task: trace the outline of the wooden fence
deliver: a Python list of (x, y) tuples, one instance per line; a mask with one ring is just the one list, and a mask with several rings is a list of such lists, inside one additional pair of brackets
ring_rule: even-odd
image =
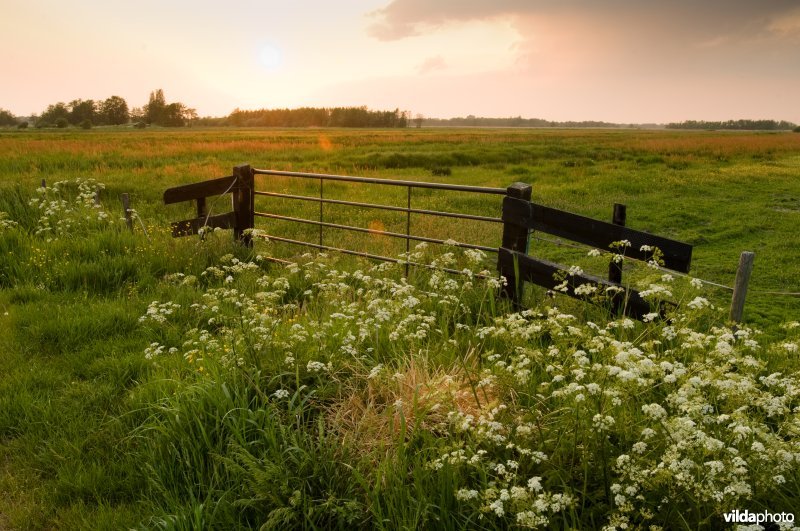
[[(612, 222), (608, 223), (531, 202), (532, 187), (524, 183), (514, 183), (506, 189), (332, 175), (252, 169), (248, 164), (234, 168), (231, 176), (170, 188), (164, 192), (164, 204), (170, 204), (188, 201), (196, 201), (196, 217), (171, 224), (173, 236), (183, 236), (214, 228), (233, 229), (234, 237), (245, 245), (252, 246), (252, 239), (247, 229), (255, 228), (255, 217), (262, 217), (316, 225), (320, 227), (319, 243), (304, 242), (276, 235), (267, 235), (270, 239), (377, 259), (398, 262), (402, 260), (349, 249), (342, 249), (323, 244), (323, 227), (375, 233), (405, 239), (407, 250), (410, 240), (442, 244), (446, 241), (411, 233), (411, 214), (417, 214), (470, 219), (502, 224), (502, 243), (498, 249), (462, 242), (458, 246), (497, 253), (497, 270), (508, 281), (501, 293), (519, 306), (526, 281), (580, 299), (596, 299), (583, 285), (593, 286), (596, 293), (606, 294), (613, 310), (640, 319), (648, 313), (664, 311), (662, 307), (652, 307), (638, 292), (622, 285), (622, 267), (612, 259), (607, 279), (569, 270), (566, 266), (532, 256), (529, 244), (532, 231), (538, 231), (605, 251), (622, 241), (628, 244), (616, 252), (630, 258), (647, 262), (657, 259), (661, 267), (686, 274), (691, 264), (692, 246), (681, 242), (625, 227), (625, 205), (615, 205)], [(503, 196), (502, 217), (496, 218), (471, 214), (412, 208), (412, 189), (426, 188)], [(325, 222), (322, 205), (330, 203), (404, 212), (409, 216), (405, 234)], [(323, 182), (330, 180), (407, 187), (408, 201), (405, 207), (327, 199), (323, 195)], [(259, 174), (284, 176), (320, 180), (320, 197), (283, 194), (256, 190), (254, 176)], [(271, 196), (302, 201), (314, 201), (320, 204), (318, 221), (255, 211), (255, 195)], [(231, 197), (232, 211), (209, 216), (206, 198), (229, 193)]]
[[(508, 195), (503, 199), (502, 218), (504, 224), (502, 244), (498, 257), (498, 270), (507, 280), (505, 292), (516, 304), (520, 301), (525, 281), (550, 289), (555, 289), (574, 298), (593, 299), (600, 293), (606, 295), (614, 310), (640, 319), (646, 314), (663, 309), (653, 307), (640, 296), (639, 292), (622, 286), (622, 267), (612, 258), (607, 280), (581, 272), (571, 271), (565, 266), (531, 256), (528, 244), (530, 231), (537, 231), (606, 251), (614, 247), (613, 254), (648, 262), (656, 260), (659, 267), (688, 274), (693, 246), (677, 241), (624, 227), (626, 210), (624, 205), (615, 205), (612, 223), (608, 223), (531, 202), (531, 185), (516, 182), (508, 188)], [(595, 289), (579, 289), (587, 284)]]

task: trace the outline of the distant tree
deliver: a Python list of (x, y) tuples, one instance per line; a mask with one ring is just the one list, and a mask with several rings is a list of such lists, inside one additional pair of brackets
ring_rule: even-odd
[(38, 127), (51, 127), (56, 125), (61, 120), (68, 124), (69, 120), (70, 112), (66, 104), (62, 102), (59, 102), (55, 104), (49, 105), (39, 118), (35, 125)]
[(138, 123), (140, 122), (144, 123), (146, 120), (146, 113), (143, 107), (135, 107), (130, 110), (129, 115), (130, 121), (134, 123)]
[(185, 125), (184, 113), (186, 109), (182, 103), (177, 102), (166, 105), (164, 112), (160, 126), (161, 125), (168, 127), (181, 127)]
[(184, 108), (183, 113), (184, 119), (189, 122), (190, 125), (195, 122), (199, 119), (196, 109), (190, 108)]
[(57, 118), (55, 122), (54, 121), (56, 127), (61, 128), (67, 128), (69, 124), (68, 120), (66, 118), (60, 117), (61, 118)]
[(162, 88), (151, 92), (148, 104), (144, 106), (145, 121), (150, 124), (160, 125), (167, 127), (180, 127), (185, 125), (187, 120), (197, 116), (196, 111), (179, 102), (167, 103)]
[(145, 121), (149, 124), (165, 125), (161, 122), (163, 122), (165, 116), (166, 102), (164, 94), (162, 89), (158, 89), (150, 93), (149, 101), (143, 108), (145, 116)]
[(126, 124), (129, 119), (129, 112), (127, 103), (122, 97), (116, 96), (111, 96), (99, 104), (99, 114), (102, 123), (110, 125), (119, 125)]
[(419, 113), (415, 115), (414, 122), (416, 128), (421, 128), (422, 124), (424, 120), (424, 116)]
[(29, 125), (30, 124), (26, 121), (23, 121), (18, 124), (17, 128), (21, 130), (23, 129), (27, 129)]
[(793, 132), (798, 133), (800, 133), (800, 126), (798, 126), (793, 129)]
[(18, 121), (14, 115), (10, 111), (0, 108), (0, 126), (13, 126), (17, 125)]
[(68, 120), (70, 124), (77, 125), (81, 124), (84, 122), (94, 123), (96, 119), (96, 103), (92, 100), (84, 100), (78, 99), (70, 102), (69, 105), (69, 113)]

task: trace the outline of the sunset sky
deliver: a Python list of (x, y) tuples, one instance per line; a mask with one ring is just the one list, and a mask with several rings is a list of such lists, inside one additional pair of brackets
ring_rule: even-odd
[(553, 120), (600, 120), (616, 122), (656, 122), (761, 118), (800, 120), (800, 0), (300, 0), (279, 2), (270, 0), (141, 0), (134, 2), (119, 0), (0, 0), (0, 106), (19, 115), (41, 113), (48, 104), (76, 99), (104, 99), (114, 94), (124, 97), (132, 107), (145, 104), (150, 91), (162, 87), (168, 101), (181, 101), (204, 115), (223, 116), (238, 108), (366, 105), (375, 109), (399, 109), (434, 117), (474, 115), (535, 117)]

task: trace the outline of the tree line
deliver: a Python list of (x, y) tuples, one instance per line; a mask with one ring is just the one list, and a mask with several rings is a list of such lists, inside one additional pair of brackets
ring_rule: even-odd
[(181, 127), (198, 117), (195, 110), (179, 102), (168, 103), (161, 88), (150, 93), (148, 103), (141, 107), (130, 108), (124, 98), (114, 95), (104, 100), (80, 99), (73, 100), (68, 103), (60, 102), (49, 105), (40, 115), (19, 119), (7, 110), (0, 109), (0, 126), (16, 126), (24, 128), (30, 123), (39, 128), (65, 128), (71, 125), (86, 128), (101, 125), (121, 125), (132, 123), (140, 127), (148, 125), (157, 125), (167, 127)]
[(471, 115), (446, 119), (434, 118), (424, 118), (420, 115), (415, 120), (420, 126), (423, 122), (427, 126), (480, 127), (521, 127), (544, 128), (621, 128), (634, 126), (634, 124), (622, 124), (599, 121), (552, 121), (539, 118), (505, 117), (478, 117)]
[(663, 125), (653, 124), (623, 124), (600, 121), (551, 121), (539, 118), (508, 117), (504, 118), (478, 117), (471, 115), (446, 119), (426, 118), (419, 114), (412, 120), (409, 112), (396, 109), (392, 111), (369, 110), (366, 106), (322, 108), (312, 107), (248, 110), (236, 109), (225, 117), (198, 117), (195, 110), (179, 102), (168, 103), (161, 88), (150, 93), (148, 103), (138, 108), (130, 108), (124, 98), (115, 95), (103, 100), (80, 99), (50, 105), (39, 115), (20, 119), (5, 109), (0, 109), (0, 126), (27, 127), (30, 122), (38, 128), (75, 126), (90, 128), (96, 125), (121, 125), (132, 123), (137, 126), (155, 125), (167, 127), (181, 127), (186, 125), (213, 126), (262, 127), (360, 127), (403, 128), (413, 124), (417, 127), (421, 125), (447, 127), (526, 127), (549, 128), (620, 128), (643, 127), (701, 130), (765, 130), (770, 131), (793, 130), (800, 133), (800, 127), (788, 121), (742, 119), (723, 121), (699, 121), (691, 120)]
[(391, 111), (370, 110), (366, 106), (325, 108), (305, 107), (293, 109), (235, 110), (226, 117), (198, 117), (196, 111), (179, 102), (167, 103), (162, 89), (150, 93), (149, 102), (141, 108), (129, 108), (123, 97), (113, 96), (101, 101), (77, 99), (67, 103), (61, 102), (50, 105), (38, 116), (20, 120), (7, 111), (0, 109), (0, 126), (9, 125), (27, 126), (29, 121), (39, 128), (77, 126), (87, 128), (97, 125), (121, 125), (132, 123), (138, 126), (155, 125), (170, 127), (180, 127), (188, 124), (200, 126), (273, 127), (362, 127), (403, 128), (409, 125), (409, 113), (398, 109)]
[(787, 121), (739, 119), (741, 120), (715, 121), (696, 121), (692, 120), (676, 123), (670, 123), (665, 126), (669, 129), (713, 130), (765, 130), (769, 131), (778, 130), (792, 130), (798, 127), (796, 124)]
[(385, 128), (408, 127), (408, 113), (397, 109), (390, 111), (369, 110), (366, 106), (360, 107), (346, 107), (324, 108), (305, 107), (294, 109), (274, 109), (244, 110), (236, 109), (219, 125), (229, 125), (243, 127), (257, 126), (264, 127), (381, 127)]

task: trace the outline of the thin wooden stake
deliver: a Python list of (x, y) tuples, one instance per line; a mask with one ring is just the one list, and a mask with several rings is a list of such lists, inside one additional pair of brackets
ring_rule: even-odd
[(41, 188), (46, 188), (46, 179), (42, 178), (44, 179), (41, 179)]
[(753, 268), (754, 256), (753, 252), (745, 251), (741, 253), (735, 281), (730, 313), (730, 320), (739, 324), (742, 320), (746, 294), (751, 273)]
[(128, 193), (124, 193), (120, 195), (123, 208), (125, 221), (128, 230), (133, 231), (133, 221), (131, 212), (130, 207), (130, 199)]

